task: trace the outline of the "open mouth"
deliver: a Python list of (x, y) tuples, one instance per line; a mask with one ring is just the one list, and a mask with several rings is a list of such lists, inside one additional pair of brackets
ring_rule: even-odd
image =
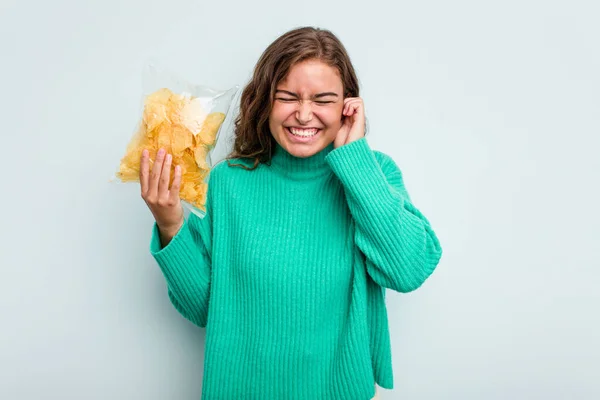
[(320, 133), (321, 129), (314, 128), (312, 129), (299, 129), (287, 127), (284, 128), (287, 132), (287, 133), (296, 138), (306, 140), (314, 137)]

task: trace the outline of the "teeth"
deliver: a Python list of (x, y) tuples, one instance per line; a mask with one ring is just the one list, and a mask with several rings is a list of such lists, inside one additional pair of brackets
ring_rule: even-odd
[(305, 137), (309, 137), (315, 135), (318, 131), (318, 129), (303, 129), (289, 128), (290, 132), (295, 135)]

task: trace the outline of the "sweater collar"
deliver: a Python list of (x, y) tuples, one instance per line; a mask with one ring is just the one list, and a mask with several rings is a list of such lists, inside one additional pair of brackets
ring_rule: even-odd
[(326, 161), (327, 155), (334, 149), (333, 142), (320, 151), (311, 156), (303, 158), (294, 156), (290, 153), (277, 142), (275, 140), (275, 144), (271, 160), (271, 166), (285, 175), (290, 178), (299, 179), (313, 179), (333, 172)]

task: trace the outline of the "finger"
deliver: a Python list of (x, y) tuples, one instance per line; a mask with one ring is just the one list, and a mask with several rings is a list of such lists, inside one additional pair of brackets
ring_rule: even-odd
[(347, 111), (348, 104), (354, 99), (352, 98), (348, 98), (344, 99), (343, 115), (344, 113), (344, 116)]
[(357, 123), (358, 123), (362, 124), (365, 117), (364, 114), (364, 105), (360, 102), (359, 102), (353, 105), (353, 115), (354, 113), (356, 120), (357, 118)]
[(355, 113), (360, 113), (363, 109), (363, 105), (362, 101), (358, 100), (349, 104), (349, 109), (350, 115), (354, 114)]
[(149, 172), (148, 161), (148, 155), (149, 153), (147, 149), (144, 149), (141, 156), (140, 165), (139, 177), (140, 181), (142, 194), (146, 193), (146, 192), (148, 188), (148, 176)]
[(345, 121), (342, 126), (338, 132), (336, 136), (334, 145), (336, 148), (339, 147), (345, 143), (349, 133), (350, 125)]
[(361, 100), (356, 98), (352, 98), (345, 104), (344, 109), (344, 114), (347, 115), (352, 115), (352, 111), (358, 103), (359, 106), (361, 104)]
[(352, 103), (349, 102), (345, 107), (344, 111), (344, 115), (349, 116), (353, 115), (352, 114), (352, 110), (353, 108)]
[(351, 116), (352, 114), (352, 107), (353, 107), (351, 102), (349, 102), (346, 107), (346, 115)]
[(349, 103), (346, 103), (344, 106), (343, 111), (343, 115), (347, 115), (346, 116), (348, 115), (348, 111)]
[(353, 100), (355, 98), (349, 97), (347, 98), (345, 98), (343, 103), (344, 103), (342, 114), (344, 114), (345, 115), (349, 102)]
[(175, 203), (179, 198), (180, 187), (181, 181), (181, 167), (178, 165), (176, 165), (175, 168), (174, 176), (172, 185), (169, 192), (169, 196), (171, 200)]
[(164, 161), (161, 174), (158, 185), (158, 194), (159, 198), (168, 197), (169, 185), (170, 181), (172, 158), (172, 154), (167, 154)]
[(162, 170), (164, 155), (165, 152), (164, 149), (160, 149), (157, 153), (152, 170), (150, 177), (147, 195), (155, 197), (158, 193), (158, 184), (159, 180)]

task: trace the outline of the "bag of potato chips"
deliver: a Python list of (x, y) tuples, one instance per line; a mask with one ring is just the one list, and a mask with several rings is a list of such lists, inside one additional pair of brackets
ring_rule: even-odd
[(140, 163), (142, 151), (148, 148), (150, 157), (150, 171), (158, 149), (163, 148), (173, 156), (171, 171), (171, 184), (173, 179), (175, 166), (180, 164), (182, 173), (180, 196), (183, 205), (190, 211), (202, 217), (206, 211), (205, 204), (208, 187), (207, 178), (211, 169), (216, 162), (209, 157), (224, 129), (223, 124), (232, 107), (232, 100), (239, 89), (238, 85), (226, 90), (218, 90), (207, 86), (191, 84), (169, 72), (160, 69), (153, 63), (147, 66), (144, 77), (144, 97), (142, 114), (135, 133), (128, 144), (114, 178), (121, 182), (139, 182)]

